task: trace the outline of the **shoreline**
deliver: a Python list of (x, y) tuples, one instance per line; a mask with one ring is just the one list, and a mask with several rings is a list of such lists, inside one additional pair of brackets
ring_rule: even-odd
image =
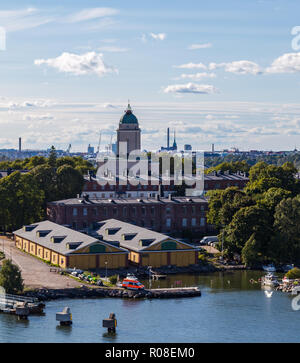
[(81, 286), (77, 288), (52, 289), (42, 288), (27, 291), (22, 294), (22, 296), (35, 298), (41, 302), (57, 300), (70, 299), (104, 298), (107, 297), (113, 298), (146, 299), (156, 299), (177, 298), (201, 296), (201, 292), (199, 288), (194, 287), (188, 288), (178, 288), (152, 289), (150, 290), (146, 289), (142, 291), (133, 291), (120, 288), (96, 287)]

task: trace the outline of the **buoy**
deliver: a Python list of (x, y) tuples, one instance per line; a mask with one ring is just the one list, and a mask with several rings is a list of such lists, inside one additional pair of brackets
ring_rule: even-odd
[(65, 307), (62, 312), (60, 312), (56, 313), (56, 320), (60, 322), (60, 325), (64, 326), (68, 326), (72, 324), (72, 315), (69, 307)]
[(18, 317), (18, 320), (28, 320), (29, 310), (28, 306), (26, 302), (20, 302), (16, 304), (15, 312)]
[(117, 320), (115, 314), (113, 313), (111, 313), (108, 319), (104, 319), (103, 322), (103, 327), (108, 329), (108, 333), (115, 333), (116, 331), (117, 324)]

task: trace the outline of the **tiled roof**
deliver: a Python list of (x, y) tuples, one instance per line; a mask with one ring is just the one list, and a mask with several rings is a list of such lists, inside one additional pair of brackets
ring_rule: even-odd
[[(100, 243), (99, 238), (92, 237), (85, 234), (66, 227), (49, 221), (42, 221), (22, 228), (14, 232), (15, 235), (36, 243), (46, 248), (48, 248), (63, 255), (70, 255), (77, 250), (87, 246), (96, 243)], [(69, 244), (73, 245), (73, 247), (78, 246), (75, 248), (69, 249)], [(120, 249), (120, 251), (125, 251), (124, 249)], [(106, 242), (101, 241), (101, 244)]]

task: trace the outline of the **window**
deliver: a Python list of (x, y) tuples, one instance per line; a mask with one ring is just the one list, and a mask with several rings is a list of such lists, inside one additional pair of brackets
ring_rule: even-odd
[(83, 215), (86, 216), (88, 215), (88, 211), (87, 208), (83, 208)]
[(169, 208), (168, 206), (166, 209), (166, 214), (170, 214), (171, 210), (170, 206)]
[(201, 218), (200, 221), (200, 225), (201, 227), (205, 226), (205, 218)]
[(155, 214), (155, 207), (151, 207), (151, 215), (154, 216)]
[(185, 206), (183, 206), (183, 214), (186, 215), (187, 213), (187, 207)]
[(113, 215), (116, 216), (118, 215), (118, 212), (117, 208), (114, 208), (113, 211)]
[(133, 207), (132, 210), (132, 215), (135, 216), (136, 216), (136, 207)]
[(204, 211), (205, 209), (204, 205), (201, 205), (201, 211)]
[(93, 208), (93, 215), (96, 216), (98, 215), (98, 211), (97, 208)]
[(192, 206), (192, 214), (194, 215), (196, 212), (196, 207), (194, 206)]
[(103, 209), (103, 215), (106, 216), (107, 216), (108, 212), (107, 214), (107, 209), (105, 206)]
[(126, 217), (127, 215), (127, 209), (125, 206), (123, 209), (123, 216)]
[(195, 227), (196, 225), (196, 218), (192, 218), (192, 226)]
[(87, 222), (83, 222), (82, 225), (85, 230), (87, 227)]
[(145, 216), (146, 214), (146, 208), (144, 207), (142, 207), (142, 215)]
[(73, 208), (73, 216), (77, 216), (78, 210), (77, 212), (77, 208)]
[(187, 220), (188, 219), (184, 218), (182, 220), (182, 227), (187, 227)]
[(167, 218), (166, 221), (166, 227), (171, 227), (171, 218)]

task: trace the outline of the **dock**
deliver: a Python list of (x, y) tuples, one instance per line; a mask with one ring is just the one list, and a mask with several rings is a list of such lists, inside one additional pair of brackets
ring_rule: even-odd
[(26, 308), (27, 312), (28, 310), (28, 315), (38, 314), (42, 314), (45, 306), (44, 304), (38, 301), (38, 299), (34, 298), (8, 294), (1, 294), (0, 297), (0, 313), (5, 313), (14, 315), (18, 315), (18, 311), (22, 308)]
[(150, 292), (153, 298), (175, 298), (186, 297), (201, 296), (201, 290), (197, 287), (178, 287), (176, 288), (160, 288), (145, 290), (149, 292)]

